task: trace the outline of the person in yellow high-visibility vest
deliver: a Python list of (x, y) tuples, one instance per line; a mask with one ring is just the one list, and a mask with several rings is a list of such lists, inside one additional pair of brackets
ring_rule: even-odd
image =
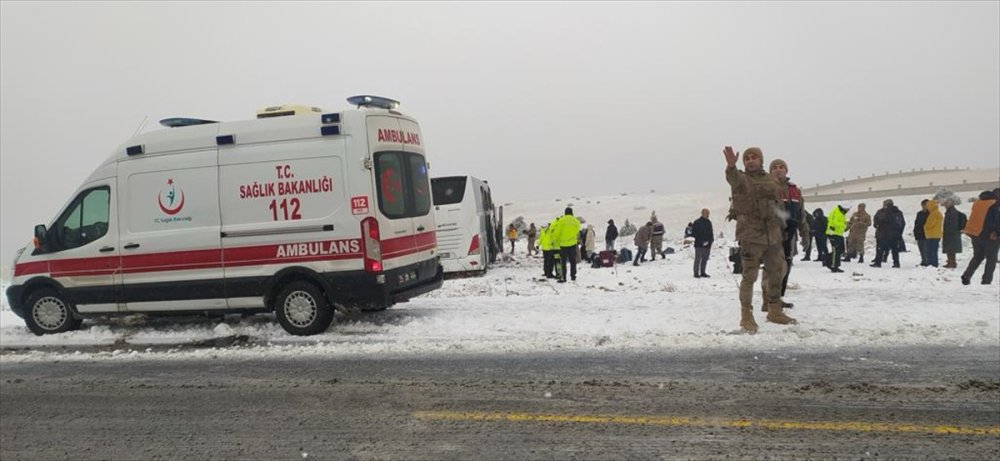
[(576, 280), (576, 248), (577, 248), (580, 229), (580, 222), (573, 214), (572, 208), (566, 207), (564, 215), (558, 218), (552, 225), (552, 242), (558, 247), (559, 251), (560, 260), (559, 264), (561, 271), (558, 283), (566, 283), (566, 265), (568, 261), (570, 265), (570, 275), (572, 280)]

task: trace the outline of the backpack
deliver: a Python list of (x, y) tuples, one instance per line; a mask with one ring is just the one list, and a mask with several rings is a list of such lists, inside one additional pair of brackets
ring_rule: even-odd
[(665, 228), (663, 224), (658, 222), (654, 224), (653, 223), (652, 234), (654, 236), (661, 236), (665, 234)]
[(629, 262), (633, 259), (632, 252), (627, 248), (623, 248), (619, 251), (617, 259), (619, 263)]
[(684, 236), (685, 238), (689, 238), (694, 237), (694, 233), (693, 224), (692, 222), (689, 222), (686, 227), (684, 232)]
[(594, 268), (598, 268), (602, 267), (600, 258), (596, 257), (591, 258), (591, 267)]
[(960, 231), (964, 230), (967, 224), (967, 216), (963, 213), (959, 211), (958, 214), (958, 226)]

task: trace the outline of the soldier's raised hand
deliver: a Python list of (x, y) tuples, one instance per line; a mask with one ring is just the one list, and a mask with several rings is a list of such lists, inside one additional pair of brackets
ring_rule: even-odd
[(723, 152), (727, 163), (727, 167), (735, 167), (739, 154), (738, 152), (734, 152), (733, 148), (730, 146), (725, 146)]

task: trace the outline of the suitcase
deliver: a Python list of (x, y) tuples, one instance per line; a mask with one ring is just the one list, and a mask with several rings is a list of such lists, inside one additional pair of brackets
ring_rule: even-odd
[(615, 251), (600, 251), (598, 257), (600, 261), (600, 267), (613, 267), (615, 262)]

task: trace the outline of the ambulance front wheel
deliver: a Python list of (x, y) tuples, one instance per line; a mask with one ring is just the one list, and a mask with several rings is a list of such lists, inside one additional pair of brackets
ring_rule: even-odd
[(69, 302), (59, 293), (55, 289), (45, 288), (34, 292), (28, 297), (26, 305), (28, 309), (24, 316), (26, 324), (30, 331), (36, 335), (53, 334), (74, 330), (80, 327), (82, 320), (74, 315)]
[(293, 335), (303, 336), (317, 334), (326, 330), (332, 322), (334, 315), (334, 310), (321, 291), (313, 284), (303, 281), (294, 281), (284, 287), (274, 301), (274, 310), (277, 318), (282, 327), (289, 333)]

